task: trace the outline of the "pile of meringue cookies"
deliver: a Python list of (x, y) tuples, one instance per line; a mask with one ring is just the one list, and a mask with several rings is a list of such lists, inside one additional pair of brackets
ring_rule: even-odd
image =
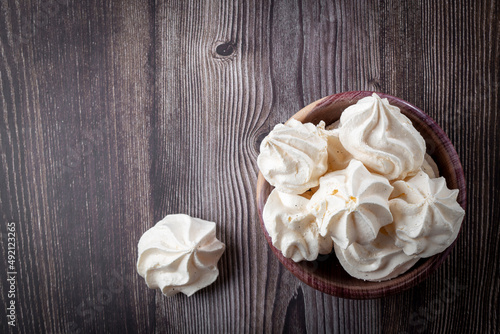
[(350, 276), (369, 281), (382, 281), (396, 277), (411, 268), (419, 259), (432, 256), (445, 250), (457, 237), (465, 212), (457, 201), (458, 190), (450, 190), (432, 158), (427, 154), (425, 140), (408, 119), (399, 109), (374, 93), (344, 110), (339, 121), (327, 127), (321, 121), (317, 126), (311, 123), (304, 124), (294, 119), (289, 120), (286, 124), (277, 124), (261, 144), (258, 165), (265, 179), (275, 187), (268, 198), (263, 211), (263, 221), (274, 246), (286, 257), (296, 262), (304, 260), (313, 261), (321, 254), (330, 254), (333, 248), (341, 265)]

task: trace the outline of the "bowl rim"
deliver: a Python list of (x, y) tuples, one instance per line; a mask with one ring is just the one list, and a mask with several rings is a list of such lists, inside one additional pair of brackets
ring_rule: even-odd
[[(359, 286), (346, 285), (324, 279), (318, 276), (313, 276), (292, 260), (283, 256), (282, 252), (272, 245), (272, 240), (265, 227), (262, 214), (265, 203), (270, 192), (264, 193), (266, 189), (273, 188), (264, 178), (259, 170), (257, 182), (256, 193), (257, 206), (261, 228), (270, 247), (281, 263), (295, 276), (308, 285), (319, 291), (338, 297), (353, 299), (371, 299), (383, 297), (404, 291), (420, 283), (437, 270), (452, 251), (461, 233), (465, 217), (462, 223), (459, 234), (452, 244), (442, 252), (431, 257), (419, 260), (411, 269), (399, 276), (389, 280), (380, 282), (370, 282), (358, 280), (364, 284)], [(288, 121), (293, 118), (301, 121), (318, 109), (327, 107), (334, 102), (338, 102), (355, 104), (360, 99), (375, 93), (382, 98), (387, 98), (391, 104), (399, 107), (404, 114), (409, 113), (418, 118), (439, 138), (452, 163), (459, 192), (457, 200), (461, 207), (466, 211), (466, 184), (463, 169), (458, 155), (452, 143), (442, 128), (428, 115), (419, 108), (402, 99), (384, 93), (371, 91), (348, 91), (327, 96), (313, 102), (303, 108), (291, 117)], [(372, 285), (367, 289), (365, 283)]]

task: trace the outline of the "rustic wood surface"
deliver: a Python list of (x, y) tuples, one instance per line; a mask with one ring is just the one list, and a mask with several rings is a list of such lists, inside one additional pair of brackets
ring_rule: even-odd
[[(259, 332), (408, 333), (498, 333), (500, 329), (500, 208), (500, 118), (500, 3), (494, 0), (472, 1), (161, 1), (0, 0), (0, 247), (0, 332), (42, 333)], [(284, 121), (307, 104), (323, 96), (347, 90), (376, 90), (397, 96), (425, 110), (447, 132), (462, 160), (468, 187), (468, 208), (463, 230), (453, 252), (438, 271), (421, 284), (401, 294), (374, 300), (360, 301), (340, 299), (315, 291), (291, 275), (272, 254), (260, 229), (255, 201), (256, 161), (260, 141), (275, 123)], [(168, 213), (185, 213), (218, 222), (217, 235), (228, 247), (219, 264), (220, 278), (211, 286), (188, 298), (182, 295), (166, 298), (157, 291), (148, 290), (135, 268), (138, 241), (143, 232)], [(8, 225), (15, 226), (15, 298), (9, 298), (8, 263)], [(10, 301), (15, 300), (16, 328), (7, 325)]]

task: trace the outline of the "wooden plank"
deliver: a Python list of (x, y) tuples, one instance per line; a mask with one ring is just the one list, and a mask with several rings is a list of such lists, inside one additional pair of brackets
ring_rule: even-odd
[[(152, 6), (145, 2), (136, 3), (56, 1), (50, 9), (45, 1), (1, 3), (1, 64), (2, 192), (1, 216), (3, 222), (12, 221), (16, 222), (18, 253), (17, 262), (18, 280), (17, 311), (19, 332), (124, 332), (133, 328), (137, 331), (147, 332), (153, 329), (154, 308), (135, 271), (136, 244), (141, 233), (140, 222), (152, 220), (150, 209), (149, 151), (150, 121), (154, 101), (153, 76), (148, 69), (149, 56), (153, 48)], [(5, 279), (0, 284), (3, 305), (7, 303)], [(2, 306), (2, 332), (7, 332), (4, 310)]]

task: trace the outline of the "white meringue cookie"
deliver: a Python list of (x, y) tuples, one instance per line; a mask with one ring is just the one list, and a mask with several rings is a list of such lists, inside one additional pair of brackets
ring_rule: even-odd
[(295, 119), (291, 119), (285, 124), (279, 124), (265, 137), (260, 146), (260, 153), (257, 160), (258, 166), (264, 177), (268, 182), (282, 192), (293, 194), (300, 194), (318, 185), (320, 177), (326, 172), (328, 162), (327, 141), (323, 133), (314, 124), (310, 123), (303, 124)]
[(304, 197), (297, 195), (282, 193), (275, 188), (269, 196), (263, 210), (263, 220), (267, 231), (272, 239), (273, 246), (280, 250), (285, 257), (290, 258), (296, 262), (304, 260), (313, 261), (318, 257), (318, 254), (329, 254), (332, 250), (333, 244), (331, 238), (323, 238), (319, 234), (315, 216), (307, 212), (306, 206), (309, 201)]
[(423, 162), (426, 145), (422, 136), (413, 126), (410, 120), (400, 112), (398, 107), (390, 105), (387, 99), (382, 99), (375, 93), (371, 96), (362, 98), (355, 104), (345, 109), (340, 117), (339, 137), (342, 144), (352, 155), (356, 159), (360, 160), (371, 171), (384, 175), (390, 180), (403, 179), (409, 175), (416, 174)]
[(465, 212), (457, 202), (458, 190), (449, 190), (446, 184), (446, 180), (442, 177), (431, 179), (425, 172), (420, 172), (407, 181), (397, 181), (393, 183), (394, 189), (389, 202), (394, 219), (394, 223), (388, 230), (395, 239), (397, 246), (402, 248), (407, 255), (417, 255), (421, 257), (429, 257), (445, 250), (457, 237)]
[(392, 222), (392, 216), (388, 204), (388, 198), (393, 189), (386, 178), (369, 172), (360, 161), (352, 159), (346, 169), (329, 173), (320, 179), (320, 186), (311, 199), (308, 205), (309, 210), (317, 217), (321, 236), (332, 236), (334, 241), (340, 248), (345, 249), (352, 243), (368, 244), (376, 238), (380, 228)]
[(376, 239), (368, 245), (362, 245), (355, 243), (351, 244), (347, 249), (343, 249), (337, 245), (334, 246), (335, 252), (340, 263), (347, 273), (356, 278), (371, 281), (384, 281), (398, 276), (410, 269), (420, 258), (416, 256), (409, 256), (404, 253), (401, 248), (396, 246), (393, 239), (388, 235), (384, 228), (382, 228)]
[(215, 223), (196, 218), (183, 214), (167, 215), (153, 227), (145, 232), (140, 239), (138, 245), (138, 252), (137, 271), (146, 281), (149, 288), (160, 288), (164, 295), (171, 296), (181, 292), (189, 296), (214, 282), (218, 276), (217, 263), (226, 246), (216, 238), (215, 233), (216, 227)]
[(424, 159), (423, 163), (421, 167), (422, 171), (426, 173), (431, 178), (435, 178), (439, 177), (439, 171), (437, 165), (429, 154), (425, 153)]

